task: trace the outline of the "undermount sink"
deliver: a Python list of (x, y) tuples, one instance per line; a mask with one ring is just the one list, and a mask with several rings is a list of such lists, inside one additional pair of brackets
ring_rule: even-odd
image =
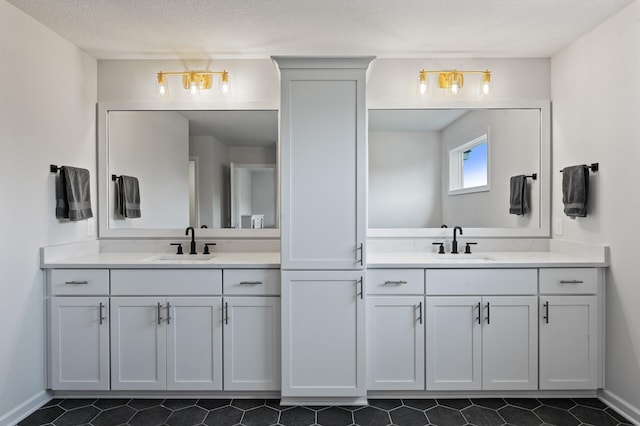
[(195, 255), (191, 255), (185, 254), (181, 255), (175, 254), (164, 254), (155, 256), (144, 260), (159, 263), (206, 263), (211, 261), (216, 255), (200, 255), (202, 254)]
[(461, 253), (459, 254), (434, 254), (433, 257), (434, 260), (439, 260), (449, 262), (458, 262), (462, 263), (467, 262), (480, 262), (493, 261), (494, 259), (489, 256), (481, 254), (467, 254)]

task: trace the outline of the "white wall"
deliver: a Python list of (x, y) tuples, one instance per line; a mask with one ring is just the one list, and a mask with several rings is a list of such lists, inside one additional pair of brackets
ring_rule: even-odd
[[(638, 260), (640, 233), (640, 198), (637, 190), (640, 153), (640, 54), (640, 1), (636, 1), (616, 15), (579, 39), (554, 56), (551, 61), (553, 110), (553, 153), (555, 178), (553, 182), (553, 217), (563, 220), (563, 235), (555, 238), (606, 244), (610, 245), (611, 265), (606, 275), (606, 389), (636, 407), (636, 419), (640, 421), (640, 295)], [(562, 214), (561, 176), (557, 171), (568, 165), (588, 163), (600, 162), (600, 172), (591, 175), (587, 217), (571, 220)]]
[(198, 157), (198, 204), (200, 221), (198, 225), (206, 225), (210, 228), (228, 227), (229, 217), (229, 204), (230, 192), (229, 185), (230, 179), (229, 175), (230, 171), (229, 150), (227, 146), (212, 136), (191, 136), (189, 145), (190, 157)]
[(114, 229), (132, 228), (139, 229), (186, 228), (189, 224), (189, 184), (188, 173), (189, 151), (189, 124), (187, 119), (179, 113), (170, 111), (111, 111), (109, 115), (109, 168), (112, 174), (137, 177), (140, 189), (140, 203), (141, 217), (120, 219), (115, 215), (115, 184), (110, 182), (109, 228)]
[[(266, 108), (265, 104), (269, 105), (268, 109), (279, 109), (279, 75), (277, 69), (271, 60), (264, 59), (260, 60), (98, 60), (98, 102), (136, 102), (145, 101), (170, 103), (179, 102), (181, 106), (197, 108), (205, 103), (209, 109), (218, 106), (222, 109), (230, 109), (241, 104), (254, 103)], [(215, 89), (202, 91), (195, 99), (182, 88), (180, 76), (168, 77), (170, 95), (167, 99), (159, 100), (156, 91), (156, 74), (160, 71), (204, 70), (209, 69), (215, 71), (226, 69), (229, 73), (232, 94), (228, 97), (220, 97)]]
[[(418, 72), (422, 69), (452, 69), (491, 70), (494, 87), (493, 99), (550, 99), (550, 89), (549, 59), (539, 58), (489, 59), (377, 59), (371, 65), (368, 72), (367, 93), (368, 108), (395, 106), (418, 106), (430, 104), (429, 98), (417, 97)], [(477, 97), (480, 81), (470, 75), (465, 81), (465, 85), (458, 99), (468, 104), (482, 105), (482, 100)], [(434, 97), (438, 100), (446, 99), (446, 91), (442, 90), (440, 92), (434, 91)]]
[[(524, 174), (540, 173), (540, 125), (539, 112), (535, 110), (470, 111), (442, 131), (442, 168), (444, 172), (442, 183), (442, 201), (443, 215), (449, 226), (458, 225), (469, 227), (538, 228), (540, 224), (540, 201), (539, 180), (526, 179), (530, 190), (530, 212), (525, 216), (509, 214), (510, 196), (510, 176)], [(449, 170), (449, 151), (482, 135), (488, 131), (489, 144), (489, 177), (490, 191), (453, 195), (448, 194), (449, 180), (446, 175)]]
[(229, 159), (231, 162), (243, 164), (277, 164), (277, 148), (274, 144), (273, 146), (229, 146)]
[(2, 342), (0, 346), (0, 424), (15, 424), (16, 417), (38, 404), (44, 396), (44, 366), (45, 362), (43, 300), (43, 274), (39, 267), (39, 248), (43, 246), (94, 239), (87, 236), (87, 221), (63, 222), (55, 218), (54, 175), (49, 172), (49, 164), (68, 165), (86, 168), (91, 172), (91, 194), (94, 219), (97, 214), (95, 118), (97, 61), (5, 1), (0, 1), (0, 115), (0, 168), (3, 178), (0, 193), (2, 204), (0, 211), (0, 234), (3, 242), (0, 246), (0, 270), (3, 276), (0, 282), (0, 321), (2, 325)]
[(440, 150), (441, 144), (439, 132), (381, 131), (370, 131), (368, 137), (369, 172), (368, 219), (370, 228), (410, 228), (439, 227), (442, 223)]
[(264, 214), (264, 218), (263, 227), (268, 228), (274, 228), (276, 225), (276, 206), (274, 200), (276, 200), (276, 172), (273, 170), (254, 170), (251, 174), (251, 180), (252, 196), (251, 205), (254, 214)]

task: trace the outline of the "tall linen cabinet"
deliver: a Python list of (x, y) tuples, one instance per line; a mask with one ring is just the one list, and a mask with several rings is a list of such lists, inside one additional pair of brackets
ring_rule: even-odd
[(273, 57), (281, 71), (281, 252), (282, 296), (282, 399), (284, 404), (357, 404), (366, 402), (365, 336), (366, 194), (366, 114), (365, 91), (366, 70), (373, 57), (327, 58)]

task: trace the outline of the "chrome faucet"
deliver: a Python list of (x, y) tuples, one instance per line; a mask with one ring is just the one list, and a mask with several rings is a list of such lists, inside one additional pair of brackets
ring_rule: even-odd
[(194, 227), (190, 226), (186, 228), (186, 230), (185, 235), (189, 235), (189, 231), (191, 231), (191, 235), (190, 250), (189, 255), (197, 254), (196, 248), (195, 233)]
[(453, 235), (452, 248), (451, 253), (454, 254), (458, 254), (458, 247), (457, 236), (456, 232), (459, 231), (460, 235), (463, 235), (463, 231), (461, 227), (459, 226), (455, 226), (454, 228)]

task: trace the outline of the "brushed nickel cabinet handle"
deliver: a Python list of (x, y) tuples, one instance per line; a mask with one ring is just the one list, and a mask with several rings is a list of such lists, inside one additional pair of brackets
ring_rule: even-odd
[(419, 324), (423, 325), (423, 314), (422, 305), (422, 301), (420, 301), (418, 306), (419, 316), (418, 321), (419, 319)]
[(163, 319), (161, 315), (161, 303), (158, 302), (157, 305), (157, 324), (160, 325)]
[(360, 252), (360, 258), (355, 260), (357, 264), (359, 262), (362, 267), (363, 265), (363, 243), (361, 243), (357, 249), (355, 250)]
[(229, 323), (228, 307), (228, 303), (226, 301), (225, 304), (225, 324), (228, 325)]
[(263, 284), (262, 281), (242, 281), (238, 284), (243, 285), (259, 285)]
[(580, 284), (585, 282), (581, 280), (580, 280), (560, 280), (560, 283), (563, 284)]
[(74, 281), (65, 281), (65, 285), (87, 285), (89, 282), (85, 280), (83, 281), (78, 281), (72, 280)]
[(166, 305), (167, 315), (167, 324), (170, 324), (171, 318), (170, 314), (170, 310), (171, 306), (169, 302), (168, 301)]
[(99, 325), (102, 325), (104, 320), (107, 318), (103, 315), (103, 313), (105, 306), (101, 301), (99, 304)]
[(357, 281), (357, 285), (359, 282), (360, 286), (360, 291), (356, 293), (356, 296), (359, 296), (362, 301), (363, 297), (364, 291), (363, 286), (363, 277), (359, 277), (361, 278)]

